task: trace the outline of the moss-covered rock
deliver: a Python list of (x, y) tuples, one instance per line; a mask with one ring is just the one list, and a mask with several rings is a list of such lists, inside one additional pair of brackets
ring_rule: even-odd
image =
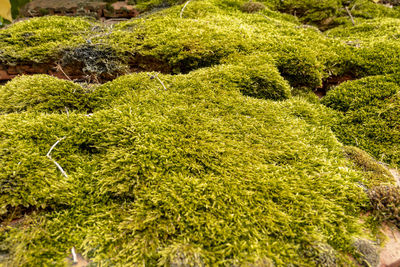
[[(26, 61), (39, 62), (56, 59), (62, 64), (75, 64), (89, 75), (99, 73), (119, 75), (129, 68), (133, 71), (149, 71), (122, 76), (110, 82), (89, 88), (43, 75), (18, 77), (0, 88), (0, 217), (4, 222), (0, 229), (0, 249), (7, 252), (6, 265), (21, 266), (62, 265), (72, 246), (94, 264), (105, 266), (158, 265), (183, 266), (218, 266), (348, 265), (348, 255), (362, 257), (352, 243), (372, 225), (359, 220), (360, 213), (375, 205), (369, 193), (391, 180), (391, 175), (372, 157), (355, 147), (345, 147), (337, 140), (360, 147), (378, 159), (399, 164), (398, 105), (399, 80), (396, 74), (396, 27), (389, 24), (396, 19), (370, 20), (351, 29), (345, 25), (324, 35), (315, 27), (301, 25), (296, 18), (273, 11), (280, 6), (300, 15), (300, 21), (321, 24), (343, 13), (341, 1), (265, 1), (263, 9), (248, 13), (242, 0), (186, 1), (187, 3), (150, 1), (136, 3), (145, 9), (178, 3), (172, 7), (112, 26), (96, 25), (84, 19), (46, 17), (18, 23), (0, 32), (0, 61), (11, 63)], [(383, 75), (345, 83), (330, 91), (321, 104), (307, 95), (330, 77), (350, 73), (355, 77), (379, 73)], [(381, 54), (373, 52), (375, 47), (384, 47)], [(379, 28), (388, 32), (382, 37), (378, 34)], [(377, 59), (382, 66), (371, 66)], [(394, 210), (386, 204), (384, 212)]]

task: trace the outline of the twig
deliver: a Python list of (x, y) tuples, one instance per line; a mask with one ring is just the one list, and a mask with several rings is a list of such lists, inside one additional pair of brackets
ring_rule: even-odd
[(63, 70), (60, 64), (58, 63), (57, 62), (56, 69), (56, 70), (61, 71), (68, 80), (72, 81), (72, 80)]
[(165, 91), (166, 90), (167, 90), (166, 86), (164, 84), (158, 76), (159, 75), (155, 75), (156, 78), (160, 83), (163, 87)]
[(345, 9), (349, 16), (353, 25), (354, 27), (355, 25), (355, 23), (354, 18), (351, 13), (347, 6), (346, 5)]
[(164, 84), (158, 76), (158, 74), (153, 75), (147, 74), (150, 78), (150, 79), (154, 79), (155, 78), (159, 81), (162, 86), (163, 86), (164, 90), (167, 90), (166, 86)]
[(185, 4), (181, 10), (180, 14), (180, 18), (182, 18), (182, 16), (183, 12), (186, 7), (190, 2), (192, 0), (188, 0)]
[(54, 143), (46, 155), (46, 157), (48, 157), (52, 162), (53, 160), (53, 162), (61, 172), (64, 177), (68, 178), (67, 174), (66, 173), (60, 165), (52, 158), (50, 154), (51, 154), (52, 150), (56, 147), (58, 143), (64, 139), (66, 138), (64, 137), (60, 139)]
[(271, 18), (270, 18), (265, 15), (261, 13), (257, 13), (259, 14), (265, 18), (269, 21), (271, 21)]
[(72, 247), (71, 251), (73, 259), (73, 263), (75, 264), (78, 263), (78, 260), (76, 252), (75, 253), (75, 249), (76, 248)]

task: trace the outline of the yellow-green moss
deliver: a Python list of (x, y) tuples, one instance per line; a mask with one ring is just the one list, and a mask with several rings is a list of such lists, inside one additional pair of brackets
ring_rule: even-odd
[[(300, 25), (296, 18), (273, 11), (284, 3), (289, 12), (309, 6), (310, 12), (301, 12), (300, 20), (318, 23), (342, 14), (342, 1), (313, 1), (263, 2), (266, 8), (250, 14), (241, 10), (244, 0), (190, 1), (182, 13), (183, 4), (106, 28), (95, 28), (85, 19), (47, 17), (18, 23), (0, 32), (1, 60), (13, 62), (27, 60), (43, 62), (51, 58), (61, 58), (60, 52), (88, 46), (111, 49), (113, 56), (135, 70), (149, 70), (153, 72), (126, 75), (88, 91), (79, 85), (47, 76), (19, 77), (0, 88), (0, 216), (5, 222), (0, 229), (0, 250), (7, 252), (4, 264), (14, 266), (62, 265), (72, 246), (93, 264), (102, 266), (223, 265), (249, 266), (256, 265), (350, 265), (346, 255), (357, 256), (352, 241), (371, 225), (359, 221), (359, 215), (371, 206), (363, 185), (377, 185), (390, 180), (390, 175), (370, 157), (356, 148), (343, 147), (337, 139), (363, 148), (379, 159), (398, 164), (398, 80), (395, 75), (374, 77), (343, 84), (329, 92), (322, 102), (331, 108), (320, 105), (314, 98), (311, 103), (300, 96), (290, 98), (291, 85), (304, 95), (321, 85), (330, 76), (352, 73), (356, 76), (396, 71), (396, 62), (388, 60), (396, 55), (395, 33), (379, 37), (372, 28), (363, 34), (362, 25), (329, 32), (327, 36), (314, 27)], [(389, 20), (370, 22), (390, 29)], [(146, 2), (146, 7), (162, 7), (162, 2)], [(374, 59), (381, 59), (380, 66), (369, 68)], [(7, 226), (8, 222), (21, 217), (20, 224)], [(367, 40), (368, 31), (375, 33), (375, 41)], [(31, 32), (39, 35), (38, 42), (29, 39)], [(372, 47), (385, 47), (380, 56)], [(25, 40), (32, 42), (25, 52)], [(54, 30), (63, 25), (67, 32)], [(68, 175), (62, 175), (59, 165)]]
[(392, 175), (389, 170), (370, 156), (369, 154), (362, 150), (353, 146), (345, 146), (343, 149), (347, 157), (354, 162), (356, 166), (360, 168), (367, 174), (368, 178), (368, 182), (367, 187), (371, 187), (375, 185), (379, 185), (381, 183), (393, 183), (394, 179)]
[(85, 43), (85, 40), (94, 24), (83, 18), (78, 18), (55, 16), (45, 16), (47, 17), (34, 18), (18, 22), (11, 25), (8, 28), (0, 30), (0, 61), (11, 62), (44, 62), (57, 56), (63, 48), (77, 46), (75, 45)]
[(355, 26), (349, 26), (339, 27), (329, 31), (327, 35), (341, 40), (346, 43), (350, 50), (345, 57), (349, 63), (349, 70), (356, 76), (361, 76), (385, 74), (395, 73), (400, 71), (399, 66), (400, 60), (399, 45), (397, 40), (399, 33), (400, 19), (394, 18), (377, 18), (379, 19), (368, 20)]
[(39, 111), (56, 112), (89, 111), (90, 107), (89, 108), (88, 98), (89, 92), (84, 89), (79, 85), (69, 81), (62, 80), (46, 75), (34, 75), (32, 76), (20, 76), (7, 83), (6, 85), (0, 87), (0, 114), (25, 111)]
[(361, 148), (372, 154), (378, 160), (397, 165), (400, 161), (399, 155), (400, 145), (400, 137), (397, 125), (399, 122), (399, 93), (400, 89), (398, 75), (377, 76), (364, 78), (359, 80), (347, 82), (328, 92), (327, 96), (321, 101), (329, 107), (345, 112), (343, 117), (334, 129), (340, 140), (346, 144), (356, 146)]
[[(2, 183), (17, 183), (1, 195), (6, 206), (5, 218), (12, 218), (12, 210), (20, 206), (38, 211), (28, 216), (23, 226), (2, 231), (5, 246), (10, 256), (8, 260), (11, 265), (61, 264), (72, 246), (95, 263), (106, 265), (158, 264), (184, 261), (201, 262), (207, 265), (242, 264), (271, 261), (278, 265), (294, 263), (309, 265), (317, 260), (303, 251), (308, 244), (327, 243), (338, 253), (337, 262), (344, 261), (341, 251), (350, 252), (351, 237), (363, 229), (357, 218), (360, 211), (367, 203), (367, 199), (357, 182), (363, 180), (362, 173), (350, 168), (339, 144), (329, 129), (331, 119), (327, 109), (300, 99), (275, 102), (243, 96), (226, 74), (227, 88), (213, 81), (218, 76), (204, 69), (185, 75), (172, 76), (159, 74), (158, 78), (165, 83), (166, 91), (156, 77), (152, 79), (146, 73), (122, 77), (101, 87), (97, 91), (121, 96), (119, 101), (108, 102), (108, 109), (100, 109), (89, 116), (77, 114), (14, 113), (0, 116), (0, 179)], [(65, 136), (54, 149), (51, 156), (69, 174), (66, 179), (46, 155), (52, 145)]]

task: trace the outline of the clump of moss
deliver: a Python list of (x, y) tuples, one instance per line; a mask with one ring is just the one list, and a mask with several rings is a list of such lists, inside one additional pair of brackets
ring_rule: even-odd
[(254, 2), (250, 1), (245, 3), (241, 6), (241, 10), (244, 12), (250, 13), (254, 13), (265, 9), (266, 8), (264, 4), (259, 2)]
[(346, 156), (356, 164), (356, 166), (360, 168), (367, 173), (368, 173), (369, 183), (368, 185), (376, 185), (380, 183), (387, 182), (393, 182), (393, 177), (388, 169), (374, 159), (366, 152), (358, 148), (351, 146), (345, 146), (343, 149)]
[(185, 2), (186, 1), (180, 0), (135, 0), (136, 8), (141, 12), (152, 11), (150, 10), (158, 9), (167, 8), (177, 4), (181, 4)]
[(359, 147), (370, 153), (379, 160), (392, 164), (399, 164), (400, 160), (398, 152), (400, 145), (399, 132), (397, 128), (399, 113), (399, 85), (397, 75), (388, 75), (386, 76), (379, 76), (369, 77), (354, 81), (344, 83), (329, 92), (322, 102), (329, 107), (342, 111), (344, 115), (337, 125), (333, 127), (340, 140), (346, 144)]
[[(208, 15), (203, 8), (205, 4), (200, 2), (189, 5), (183, 19), (179, 17), (179, 9), (175, 8), (163, 13), (150, 16), (145, 19), (141, 19), (118, 24), (112, 34), (101, 41), (108, 43), (122, 54), (129, 57), (132, 65), (145, 70), (154, 70), (177, 73), (185, 73), (198, 68), (211, 66), (223, 62), (233, 54), (251, 54), (255, 52), (267, 52), (276, 60), (276, 64), (283, 77), (289, 80), (292, 86), (307, 86), (313, 88), (321, 86), (322, 80), (337, 70), (338, 49), (332, 47), (332, 42), (338, 42), (326, 39), (317, 29), (305, 28), (283, 19), (270, 18), (264, 14), (257, 14), (233, 13), (234, 11), (220, 11), (213, 6)], [(317, 45), (318, 49), (306, 48)]]
[(399, 46), (396, 40), (399, 33), (400, 20), (397, 18), (376, 18), (378, 19), (368, 20), (353, 27), (338, 27), (329, 31), (328, 35), (333, 37), (340, 38), (342, 41), (347, 43), (351, 51), (348, 55), (349, 68), (359, 77), (370, 75), (389, 74), (399, 72)]
[(382, 185), (371, 188), (368, 193), (374, 217), (380, 222), (391, 222), (397, 225), (400, 225), (400, 189), (398, 186), (390, 185)]
[(67, 112), (71, 111), (87, 112), (90, 108), (88, 93), (84, 88), (79, 85), (69, 81), (63, 80), (47, 75), (34, 75), (30, 76), (20, 76), (7, 83), (6, 85), (0, 87), (0, 114), (16, 112), (28, 111)]
[(278, 70), (274, 65), (274, 61), (268, 54), (262, 53), (256, 53), (248, 56), (233, 56), (228, 59), (226, 64), (219, 65), (215, 67), (208, 68), (190, 73), (188, 79), (198, 76), (199, 79), (206, 80), (222, 88), (236, 88), (244, 95), (259, 98), (277, 100), (281, 100), (289, 98), (291, 89), (289, 85), (280, 74)]
[[(1, 194), (7, 209), (4, 216), (12, 218), (12, 210), (23, 204), (39, 211), (28, 216), (32, 222), (9, 230), (6, 239), (10, 265), (38, 265), (52, 262), (56, 265), (64, 260), (72, 246), (95, 263), (109, 265), (129, 265), (142, 263), (153, 266), (161, 262), (206, 265), (260, 263), (272, 261), (276, 265), (299, 263), (309, 265), (315, 262), (314, 257), (305, 257), (301, 247), (328, 238), (333, 249), (340, 252), (350, 244), (352, 236), (363, 229), (358, 220), (358, 213), (368, 200), (357, 184), (363, 174), (353, 169), (345, 170), (340, 167), (348, 164), (335, 137), (326, 125), (328, 114), (321, 112), (321, 107), (299, 99), (272, 101), (243, 96), (226, 73), (227, 87), (215, 81), (218, 77), (209, 68), (184, 75), (157, 75), (167, 89), (166, 91), (157, 78), (151, 78), (145, 73), (124, 76), (99, 88), (95, 92), (113, 95), (108, 102), (89, 116), (82, 114), (13, 113), (0, 116), (0, 181), (14, 184)], [(54, 163), (46, 155), (53, 144), (65, 136), (52, 151), (51, 156), (69, 176), (65, 178)]]
[(289, 0), (285, 1), (281, 1), (278, 7), (280, 11), (286, 12), (296, 16), (299, 16), (302, 21), (307, 23), (324, 24), (329, 24), (338, 13), (342, 5), (342, 1), (338, 0), (325, 0), (321, 1), (317, 0)]
[(322, 102), (326, 105), (334, 109), (344, 112), (351, 110), (355, 110), (370, 105), (374, 106), (381, 102), (393, 97), (400, 89), (396, 76), (373, 76), (353, 81), (349, 81), (344, 83), (330, 91), (328, 93), (323, 99)]
[(378, 267), (380, 261), (377, 247), (370, 240), (362, 239), (356, 239), (353, 244), (354, 249), (357, 251), (359, 260), (363, 267), (364, 266)]
[(87, 20), (82, 18), (78, 18), (54, 16), (48, 16), (46, 17), (34, 18), (19, 22), (13, 24), (9, 27), (0, 31), (0, 61), (5, 62), (45, 62), (59, 56), (60, 51), (64, 48), (76, 46), (85, 42), (85, 38), (90, 32), (92, 23)]

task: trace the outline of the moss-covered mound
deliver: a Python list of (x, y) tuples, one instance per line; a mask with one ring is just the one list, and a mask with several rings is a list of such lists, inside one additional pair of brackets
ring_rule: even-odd
[(315, 28), (303, 27), (294, 19), (267, 8), (259, 12), (250, 14), (242, 11), (240, 2), (202, 1), (191, 2), (183, 9), (182, 4), (141, 18), (119, 23), (112, 27), (99, 25), (81, 18), (43, 17), (17, 23), (6, 29), (0, 31), (1, 39), (0, 63), (11, 65), (21, 62), (31, 62), (46, 63), (50, 61), (61, 63), (67, 73), (79, 68), (85, 74), (103, 75), (107, 73), (113, 74), (108, 79), (124, 73), (129, 69), (133, 71), (159, 71), (165, 73), (186, 73), (199, 68), (211, 66), (225, 62), (237, 54), (246, 55), (261, 52), (271, 55), (282, 76), (288, 80), (293, 87), (306, 86), (313, 89), (321, 86), (324, 78), (342, 72), (343, 65), (340, 61), (340, 55), (347, 46), (339, 41), (328, 39)]
[(88, 92), (79, 85), (69, 81), (62, 80), (46, 75), (34, 75), (32, 76), (21, 76), (14, 79), (5, 85), (0, 87), (0, 114), (24, 111), (33, 111), (64, 112), (70, 110), (85, 111), (89, 111)]
[(398, 74), (394, 75), (378, 76), (369, 77), (354, 81), (344, 83), (329, 92), (322, 102), (328, 106), (343, 112), (343, 117), (338, 125), (334, 127), (335, 131), (342, 142), (356, 146), (366, 150), (382, 161), (398, 165), (400, 162), (399, 154), (400, 144), (398, 124), (399, 124), (399, 93), (400, 91)]
[(339, 39), (346, 43), (350, 48), (349, 55), (348, 54), (349, 69), (354, 75), (359, 77), (363, 76), (396, 73), (400, 71), (399, 66), (400, 60), (398, 36), (400, 28), (400, 19), (386, 18), (378, 18), (380, 19), (369, 20), (353, 27), (339, 27), (329, 31), (328, 35)]
[[(352, 266), (352, 259), (373, 264), (378, 256), (371, 242), (376, 225), (369, 220), (360, 220), (360, 215), (374, 209), (367, 217), (398, 222), (397, 216), (384, 216), (378, 213), (396, 210), (398, 205), (391, 206), (385, 192), (397, 200), (398, 190), (391, 186), (393, 177), (380, 161), (399, 165), (399, 93), (400, 89), (396, 8), (391, 9), (367, 0), (285, 1), (250, 2), (239, 0), (158, 1), (137, 1), (142, 10), (154, 11), (128, 21), (107, 25), (81, 18), (45, 17), (18, 22), (0, 31), (0, 75), (5, 72), (4, 65), (17, 68), (20, 63), (54, 64), (64, 78), (73, 68), (91, 81), (113, 80), (103, 84), (74, 83), (45, 75), (19, 76), (0, 87), (0, 266), (59, 266), (65, 264), (72, 247), (92, 264), (102, 266)], [(322, 91), (336, 82), (355, 78), (331, 89), (321, 102), (309, 94), (317, 89)], [(312, 23), (323, 29), (342, 25), (325, 33), (314, 27), (300, 23)], [(371, 251), (372, 261), (363, 256), (364, 251)]]
[[(22, 265), (61, 264), (73, 246), (88, 259), (103, 265), (128, 265), (144, 263), (148, 265), (199, 264), (238, 264), (272, 262), (278, 265), (291, 263), (314, 264), (320, 260), (320, 247), (331, 246), (335, 252), (335, 262), (345, 262), (345, 253), (352, 253), (351, 237), (360, 235), (363, 226), (357, 219), (359, 212), (368, 204), (367, 199), (357, 182), (367, 183), (361, 173), (352, 167), (329, 128), (334, 119), (326, 108), (298, 99), (276, 102), (244, 97), (238, 88), (244, 87), (241, 80), (229, 80), (229, 70), (226, 75), (227, 83), (217, 83), (216, 67), (185, 75), (171, 76), (152, 73), (125, 76), (97, 88), (90, 94), (97, 109), (91, 116), (74, 112), (60, 114), (56, 105), (53, 114), (28, 112), (0, 115), (1, 204), (1, 215), (6, 222), (20, 214), (28, 212), (19, 223), (10, 228), (2, 228), (2, 249), (8, 252), (7, 264)], [(37, 76), (29, 79), (41, 81), (44, 77)], [(27, 77), (13, 82), (24, 84)]]
[(60, 17), (54, 16), (50, 17), (35, 18), (13, 24), (8, 28), (0, 30), (0, 62), (46, 62), (57, 57), (63, 48), (74, 46), (85, 41), (85, 37), (89, 34), (92, 24), (87, 20), (80, 18)]

